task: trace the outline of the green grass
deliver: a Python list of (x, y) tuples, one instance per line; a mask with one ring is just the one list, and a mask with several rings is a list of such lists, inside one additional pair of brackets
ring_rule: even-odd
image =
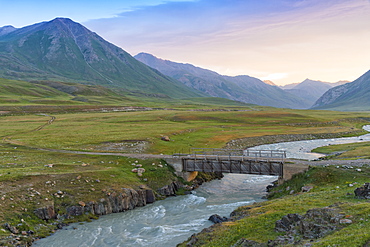
[[(244, 238), (260, 242), (266, 242), (273, 239), (282, 234), (274, 231), (275, 222), (288, 213), (297, 213), (303, 215), (308, 209), (325, 207), (336, 204), (344, 215), (350, 215), (354, 223), (327, 236), (320, 240), (312, 242), (313, 246), (363, 246), (369, 239), (369, 229), (370, 223), (367, 219), (370, 212), (370, 206), (367, 200), (355, 199), (353, 192), (355, 187), (349, 187), (348, 183), (355, 183), (359, 186), (368, 181), (370, 171), (370, 167), (362, 168), (362, 172), (332, 167), (310, 169), (307, 173), (296, 176), (293, 179), (274, 189), (274, 191), (280, 191), (275, 194), (274, 199), (264, 202), (238, 208), (235, 212), (240, 216), (245, 217), (234, 222), (227, 222), (213, 227), (211, 231), (205, 231), (195, 237), (199, 239), (195, 246), (231, 246), (236, 243), (239, 239)], [(300, 188), (304, 185), (313, 185), (314, 187), (310, 193), (301, 193)], [(294, 196), (289, 194), (291, 190), (295, 190)]]
[[(298, 134), (333, 133), (353, 132), (365, 122), (358, 119), (353, 122), (346, 120), (356, 115), (352, 113), (334, 113), (327, 114), (313, 111), (271, 110), (267, 109), (263, 111), (198, 111), (176, 110), (161, 110), (126, 112), (95, 112), (64, 114), (53, 114), (56, 118), (54, 122), (38, 131), (34, 131), (37, 127), (46, 123), (51, 117), (38, 115), (0, 116), (1, 136), (5, 137), (10, 136), (9, 143), (33, 147), (59, 149), (93, 151), (103, 143), (117, 143), (134, 140), (141, 140), (150, 143), (146, 152), (171, 154), (182, 150), (186, 151), (193, 147), (205, 147), (220, 148), (233, 139), (269, 135)], [(171, 138), (170, 142), (161, 142), (160, 137), (165, 135)], [(347, 119), (343, 119), (344, 114)]]
[(74, 83), (45, 81), (36, 81), (30, 82), (14, 80), (11, 80), (0, 78), (0, 105), (6, 106), (7, 105), (85, 105), (90, 104), (113, 105), (126, 104), (130, 102), (130, 100), (124, 96), (106, 88), (99, 86), (92, 86)]
[(329, 155), (328, 158), (335, 159), (369, 159), (370, 157), (370, 142), (360, 142), (362, 143), (357, 143), (343, 144), (326, 146), (317, 148), (311, 151), (315, 152)]
[[(172, 168), (167, 166), (160, 167), (159, 164), (164, 164), (163, 160), (155, 160), (151, 159), (141, 160), (126, 157), (68, 154), (41, 151), (24, 147), (17, 147), (5, 144), (0, 144), (0, 178), (1, 190), (0, 197), (5, 198), (0, 200), (0, 224), (8, 223), (14, 226), (22, 224), (22, 218), (28, 224), (18, 229), (31, 230), (35, 232), (35, 236), (48, 236), (55, 227), (39, 219), (33, 214), (33, 210), (53, 203), (55, 208), (62, 214), (67, 205), (77, 205), (79, 201), (96, 201), (105, 196), (104, 192), (119, 191), (123, 188), (129, 188), (138, 189), (143, 185), (155, 191), (159, 188), (179, 179), (173, 173)], [(131, 164), (141, 164), (146, 171), (141, 178), (130, 170), (135, 166)], [(64, 198), (57, 198), (54, 194), (60, 190), (67, 194)], [(92, 216), (75, 217), (72, 221), (85, 221)], [(40, 194), (31, 193), (31, 187)], [(0, 236), (8, 236), (3, 231)]]
[[(228, 141), (240, 138), (259, 137), (277, 135), (328, 133), (347, 134), (359, 134), (361, 126), (367, 123), (362, 117), (367, 117), (366, 113), (334, 112), (293, 110), (254, 106), (215, 98), (211, 102), (207, 102), (199, 99), (173, 101), (169, 99), (157, 102), (154, 100), (140, 101), (141, 106), (147, 106), (152, 109), (137, 108), (133, 111), (114, 111), (117, 105), (96, 105), (84, 102), (73, 105), (56, 105), (48, 104), (34, 105), (26, 103), (4, 104), (0, 106), (0, 176), (1, 196), (6, 195), (4, 200), (0, 200), (0, 223), (8, 222), (14, 225), (21, 224), (23, 218), (29, 225), (27, 229), (35, 230), (38, 236), (47, 236), (54, 228), (33, 216), (33, 210), (53, 201), (56, 207), (61, 208), (65, 205), (75, 205), (80, 201), (98, 200), (104, 191), (117, 190), (127, 187), (137, 189), (142, 185), (155, 190), (178, 179), (173, 173), (172, 167), (167, 166), (159, 167), (160, 160), (138, 160), (146, 170), (142, 178), (131, 172), (136, 159), (114, 156), (84, 155), (47, 151), (43, 149), (118, 152), (131, 152), (131, 149), (103, 150), (104, 147), (111, 145), (130, 144), (141, 141), (147, 144), (140, 152), (170, 154), (178, 152), (188, 152), (191, 147), (224, 147)], [(69, 196), (63, 200), (52, 195), (58, 190), (66, 191)], [(272, 228), (265, 228), (269, 222), (256, 227), (264, 233), (255, 237), (260, 237)], [(230, 229), (233, 233), (249, 231), (243, 226)], [(30, 188), (41, 193), (30, 200)], [(279, 217), (282, 213), (266, 215), (270, 220)], [(166, 142), (159, 139), (164, 135), (169, 136), (172, 141)], [(76, 221), (87, 220), (94, 216), (88, 215), (74, 220)], [(235, 240), (235, 235), (224, 235), (231, 242)], [(49, 115), (55, 116), (55, 120), (49, 125)], [(88, 91), (84, 97), (96, 97), (84, 87)], [(0, 237), (8, 234), (0, 232)], [(307, 207), (301, 207), (302, 213)]]

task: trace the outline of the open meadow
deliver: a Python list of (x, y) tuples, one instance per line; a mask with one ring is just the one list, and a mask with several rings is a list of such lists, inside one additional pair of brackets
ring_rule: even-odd
[[(292, 110), (246, 105), (194, 104), (185, 101), (175, 102), (169, 108), (154, 108), (152, 103), (150, 108), (127, 108), (108, 106), (60, 106), (26, 107), (21, 105), (3, 106), (0, 121), (1, 142), (0, 147), (0, 186), (1, 190), (0, 205), (0, 222), (18, 226), (19, 230), (32, 231), (39, 237), (46, 236), (55, 229), (55, 225), (48, 224), (36, 217), (33, 211), (38, 208), (49, 205), (59, 208), (59, 214), (64, 214), (65, 206), (93, 200), (97, 200), (108, 193), (124, 188), (138, 189), (143, 187), (156, 190), (178, 179), (170, 166), (166, 166), (162, 159), (140, 159), (111, 155), (107, 156), (95, 154), (98, 152), (112, 153), (161, 154), (169, 155), (180, 152), (187, 153), (193, 148), (222, 148), (235, 139), (246, 139), (245, 146), (253, 146), (255, 138), (270, 136), (283, 136), (287, 137), (305, 134), (324, 136), (333, 134), (337, 136), (362, 134), (362, 126), (368, 123), (368, 113)], [(141, 178), (132, 172), (133, 164), (141, 164), (146, 171)], [(66, 221), (83, 221), (96, 216), (84, 215)], [(4, 230), (0, 232), (3, 242), (7, 244), (8, 232)], [(26, 235), (19, 240), (31, 243), (32, 236)], [(71, 151), (84, 151), (92, 154), (78, 154)], [(164, 136), (168, 136), (170, 140), (166, 142), (160, 139)]]

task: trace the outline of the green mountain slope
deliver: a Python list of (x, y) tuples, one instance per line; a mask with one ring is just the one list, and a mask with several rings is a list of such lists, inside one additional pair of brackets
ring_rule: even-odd
[(353, 82), (338, 86), (333, 88), (326, 92), (323, 96), (318, 99), (312, 108), (315, 109), (341, 110), (344, 111), (370, 111), (370, 70)]
[(310, 107), (312, 104), (308, 103), (308, 101), (285, 91), (276, 86), (269, 85), (260, 80), (259, 79), (247, 76), (239, 76), (233, 77), (220, 75), (216, 72), (196, 67), (190, 64), (175, 63), (175, 62), (160, 59), (150, 54), (145, 53), (141, 53), (133, 57), (153, 68), (158, 70), (162, 73), (180, 81), (189, 87), (193, 88), (214, 97), (220, 97), (238, 101), (266, 106), (270, 106), (286, 108), (293, 108), (302, 109)]
[(54, 105), (67, 104), (71, 105), (78, 104), (120, 104), (132, 101), (131, 100), (111, 90), (101, 86), (92, 86), (75, 83), (44, 81), (40, 82), (36, 81), (30, 82), (16, 80), (12, 80), (0, 78), (0, 104), (2, 105), (13, 104), (28, 105), (33, 104)]
[(0, 36), (0, 77), (11, 79), (29, 80), (41, 80), (75, 82), (93, 85), (100, 85), (130, 92), (150, 94), (154, 96), (180, 98), (201, 96), (203, 94), (180, 83), (139, 62), (120, 48), (106, 41), (96, 34), (90, 31), (81, 25), (65, 18), (58, 18), (48, 22), (40, 23), (18, 29), (9, 29)]

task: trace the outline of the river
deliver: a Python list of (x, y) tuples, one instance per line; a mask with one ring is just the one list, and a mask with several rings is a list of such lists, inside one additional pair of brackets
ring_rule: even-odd
[[(287, 158), (313, 160), (326, 155), (318, 153), (313, 153), (310, 151), (318, 147), (330, 145), (351, 143), (362, 142), (370, 142), (370, 134), (366, 134), (361, 136), (355, 137), (336, 138), (328, 139), (322, 139), (308, 140), (289, 142), (284, 142), (272, 144), (262, 145), (251, 148), (248, 150), (286, 150)], [(364, 125), (363, 129), (370, 132), (370, 125)]]
[[(72, 224), (64, 229), (58, 231), (51, 236), (37, 241), (33, 246), (46, 247), (58, 247), (62, 246), (75, 247), (88, 247), (92, 246), (101, 247), (122, 247), (135, 246), (172, 247), (185, 240), (193, 234), (213, 224), (207, 218), (213, 214), (218, 214), (222, 216), (227, 216), (239, 206), (251, 204), (255, 202), (262, 201), (261, 197), (265, 194), (265, 187), (278, 177), (269, 176), (226, 174), (222, 180), (215, 180), (205, 184), (189, 195), (173, 197), (130, 211), (103, 216), (93, 222), (80, 224)], [(289, 142), (259, 146), (255, 148), (269, 150), (278, 149), (287, 151), (287, 158), (314, 159), (323, 155), (313, 154), (309, 151), (320, 146), (344, 143), (370, 141), (370, 134), (357, 137)], [(370, 131), (370, 124), (363, 129)]]
[(222, 216), (228, 216), (237, 206), (247, 205), (257, 201), (262, 201), (261, 197), (265, 194), (266, 186), (278, 178), (271, 176), (248, 175), (232, 174), (226, 174), (222, 180), (215, 180), (205, 184), (189, 195), (173, 197), (139, 208), (130, 211), (103, 216), (97, 220), (89, 223), (79, 224), (72, 224), (68, 227), (55, 233), (52, 236), (36, 241), (33, 246), (57, 247), (64, 246), (72, 247), (76, 246), (83, 247), (98, 246), (96, 247), (113, 246), (133, 246), (172, 247), (179, 243), (184, 241), (194, 233), (198, 232), (212, 224), (207, 218), (213, 214), (218, 214)]

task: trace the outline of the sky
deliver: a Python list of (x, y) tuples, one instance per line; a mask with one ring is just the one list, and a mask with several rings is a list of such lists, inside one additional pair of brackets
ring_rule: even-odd
[(248, 75), (264, 80), (270, 80), (279, 85), (301, 82), (307, 78), (330, 82), (345, 80), (353, 81), (370, 69), (370, 0), (191, 0), (31, 0), (0, 0), (0, 26), (11, 25), (18, 28), (58, 17), (66, 17), (82, 24), (108, 41), (120, 47), (132, 55), (142, 52), (146, 52), (163, 59), (190, 64), (215, 71), (223, 75)]

